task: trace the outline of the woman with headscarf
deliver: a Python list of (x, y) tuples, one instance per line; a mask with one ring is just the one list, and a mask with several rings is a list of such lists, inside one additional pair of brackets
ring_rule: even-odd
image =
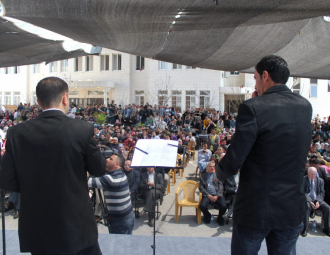
[(127, 157), (127, 153), (123, 144), (119, 144), (118, 147), (118, 153), (124, 157), (126, 161)]

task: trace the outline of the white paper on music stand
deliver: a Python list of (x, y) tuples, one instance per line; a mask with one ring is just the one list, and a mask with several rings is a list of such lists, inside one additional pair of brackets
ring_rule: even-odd
[[(134, 152), (134, 154), (131, 165), (133, 167), (152, 167), (156, 166), (161, 167), (176, 167), (176, 163), (178, 147), (178, 142), (169, 140), (157, 139), (142, 139), (137, 142)], [(143, 152), (149, 153), (147, 154)]]

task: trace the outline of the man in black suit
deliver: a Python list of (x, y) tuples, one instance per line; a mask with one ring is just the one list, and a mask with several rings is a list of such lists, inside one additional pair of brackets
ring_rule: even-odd
[(227, 208), (225, 200), (223, 193), (224, 189), (223, 184), (217, 177), (215, 171), (215, 162), (211, 161), (207, 163), (207, 164), (205, 173), (201, 174), (199, 190), (203, 195), (203, 197), (200, 204), (200, 208), (203, 213), (204, 217), (203, 219), (206, 224), (210, 223), (211, 218), (211, 214), (208, 210), (208, 206), (211, 204), (216, 204), (219, 210), (219, 214), (217, 219), (218, 225), (224, 225), (224, 218), (221, 216), (225, 214)]
[[(240, 174), (239, 186), (235, 200), (233, 216), (234, 223), (232, 238), (232, 254), (256, 254), (260, 248), (262, 240), (266, 239), (268, 250), (275, 254), (295, 254), (296, 241), (299, 236), (301, 224), (305, 215), (305, 196), (300, 189), (303, 180), (307, 155), (310, 147), (312, 108), (309, 102), (301, 96), (292, 92), (285, 84), (290, 74), (286, 61), (279, 56), (272, 55), (264, 57), (256, 66), (254, 77), (256, 81), (254, 97), (242, 103), (239, 108), (236, 124), (236, 130), (226, 154), (217, 166), (217, 173), (220, 180), (225, 181), (229, 176), (234, 175), (241, 169)], [(280, 236), (284, 236), (284, 240), (279, 241)]]
[(304, 192), (306, 197), (307, 203), (307, 210), (304, 222), (304, 228), (302, 232), (303, 237), (307, 236), (309, 219), (310, 214), (311, 210), (319, 210), (322, 212), (322, 216), (324, 223), (323, 231), (326, 235), (330, 236), (329, 228), (329, 224), (330, 206), (324, 202), (324, 194), (325, 196), (324, 187), (324, 180), (317, 176), (317, 169), (314, 167), (310, 167), (308, 170), (308, 176), (304, 176)]
[(132, 200), (134, 200), (138, 192), (138, 190), (140, 183), (140, 172), (137, 170), (131, 168), (131, 160), (127, 160), (126, 159), (124, 169), (125, 167), (125, 174), (127, 177), (129, 185), (129, 192)]
[[(140, 185), (139, 190), (143, 199), (145, 199), (145, 203), (144, 210), (148, 212), (149, 221), (148, 224), (151, 227), (153, 227), (153, 219), (155, 215), (155, 202), (158, 198), (162, 200), (163, 196), (164, 184), (163, 176), (161, 173), (157, 173), (152, 166), (151, 168), (147, 168), (147, 172), (142, 173), (141, 176)], [(155, 192), (155, 187), (156, 189), (156, 195)]]
[(90, 123), (66, 117), (69, 108), (68, 87), (65, 81), (55, 77), (41, 79), (36, 88), (37, 101), (44, 111), (35, 119), (12, 127), (8, 130), (7, 137), (6, 152), (3, 157), (0, 175), (0, 187), (5, 190), (20, 192), (21, 198), (19, 229), (20, 251), (36, 254), (101, 254), (98, 242), (98, 233), (91, 203), (88, 196), (87, 177), (87, 170), (91, 175), (102, 176), (105, 172), (106, 162), (100, 151), (96, 146), (96, 142), (93, 136), (93, 127)]

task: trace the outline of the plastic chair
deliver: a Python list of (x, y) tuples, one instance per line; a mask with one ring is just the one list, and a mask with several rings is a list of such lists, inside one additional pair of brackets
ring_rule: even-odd
[[(179, 154), (177, 154), (177, 159), (176, 163), (177, 167), (181, 167), (183, 163), (183, 157)], [(180, 174), (181, 178), (183, 178), (184, 166), (181, 170), (180, 168)], [(180, 163), (181, 160), (181, 165)]]
[(195, 142), (191, 141), (190, 140), (188, 148), (188, 152), (192, 154), (193, 160), (195, 160)]
[(330, 167), (330, 162), (326, 162), (325, 165), (325, 166)]
[[(199, 225), (201, 222), (201, 211), (199, 207), (202, 199), (202, 193), (199, 194), (199, 199), (197, 202), (195, 199), (196, 189), (200, 186), (197, 182), (189, 180), (185, 181), (183, 181), (178, 187), (175, 194), (175, 222), (178, 222), (178, 212), (180, 207), (180, 216), (182, 216), (182, 207), (194, 207), (196, 208), (196, 212), (197, 222)], [(183, 200), (179, 200), (179, 193), (182, 188), (183, 190)]]
[(201, 177), (200, 176), (199, 166), (196, 167), (195, 177), (197, 180), (198, 177), (197, 176)]

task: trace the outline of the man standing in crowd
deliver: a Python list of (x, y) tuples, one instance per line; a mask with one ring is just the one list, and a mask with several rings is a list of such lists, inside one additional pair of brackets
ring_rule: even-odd
[[(19, 230), (20, 248), (21, 252), (30, 252), (34, 254), (102, 254), (99, 247), (97, 227), (89, 201), (87, 183), (87, 170), (91, 175), (100, 176), (105, 173), (105, 160), (100, 151), (96, 146), (93, 127), (90, 123), (66, 117), (69, 107), (68, 86), (66, 82), (56, 77), (49, 77), (41, 80), (36, 87), (36, 93), (39, 105), (42, 107), (43, 111), (36, 119), (14, 126), (8, 130), (7, 136), (6, 151), (3, 157), (0, 175), (0, 187), (5, 190), (19, 192), (21, 196)], [(67, 208), (71, 208), (69, 214)], [(40, 210), (41, 214), (35, 211)]]
[(306, 210), (306, 202), (304, 194), (301, 190), (305, 169), (306, 160), (310, 145), (310, 139), (312, 132), (311, 120), (312, 116), (312, 108), (309, 102), (301, 96), (294, 93), (285, 85), (290, 74), (286, 61), (279, 56), (271, 55), (263, 58), (255, 67), (255, 77), (256, 82), (254, 96), (258, 96), (242, 103), (239, 107), (235, 133), (226, 154), (217, 166), (217, 176), (223, 181), (240, 171), (240, 185), (237, 192), (233, 216), (234, 223), (232, 238), (232, 254), (257, 254), (262, 242), (266, 237), (268, 250), (272, 250), (272, 254), (295, 254), (295, 246)]
[(110, 234), (126, 234), (131, 235), (134, 227), (135, 216), (134, 215), (129, 189), (129, 184), (126, 176), (123, 170), (125, 160), (122, 156), (118, 154), (114, 154), (109, 158), (107, 160), (106, 168), (107, 174), (101, 177), (91, 178), (88, 181), (88, 186), (93, 188), (102, 189), (104, 194), (104, 199), (106, 203), (109, 214), (110, 222)]

